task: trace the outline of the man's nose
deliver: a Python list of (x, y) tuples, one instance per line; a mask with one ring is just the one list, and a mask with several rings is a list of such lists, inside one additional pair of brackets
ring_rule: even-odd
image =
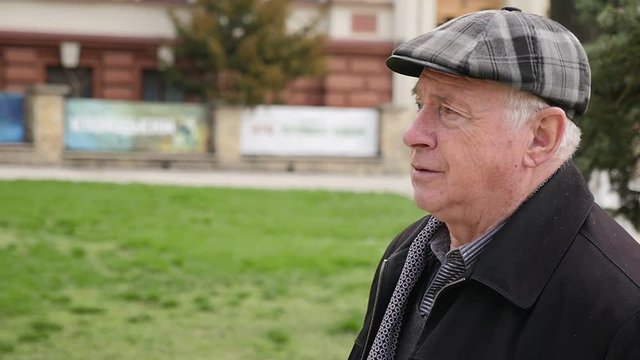
[(437, 144), (433, 127), (430, 120), (431, 116), (429, 113), (429, 109), (425, 106), (417, 114), (416, 118), (405, 132), (403, 136), (403, 141), (405, 145), (412, 148), (417, 147), (426, 147), (431, 149), (435, 148), (436, 144)]

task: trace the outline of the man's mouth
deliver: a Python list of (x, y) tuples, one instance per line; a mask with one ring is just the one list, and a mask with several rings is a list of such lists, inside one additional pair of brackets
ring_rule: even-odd
[(416, 171), (422, 173), (441, 173), (441, 171), (436, 170), (432, 167), (421, 165), (413, 163), (411, 165), (414, 171)]

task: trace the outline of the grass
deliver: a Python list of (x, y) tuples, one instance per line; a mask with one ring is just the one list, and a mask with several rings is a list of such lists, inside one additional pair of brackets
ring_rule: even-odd
[(364, 312), (372, 273), (380, 254), (392, 236), (421, 214), (408, 199), (396, 195), (309, 191), (273, 191), (28, 181), (0, 181), (0, 301), (0, 359), (222, 359), (346, 359)]

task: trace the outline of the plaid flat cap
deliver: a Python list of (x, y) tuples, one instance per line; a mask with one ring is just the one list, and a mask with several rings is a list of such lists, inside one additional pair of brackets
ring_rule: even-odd
[(522, 12), (514, 8), (504, 8), (500, 10), (488, 10), (467, 14), (450, 21), (425, 34), (421, 35), (398, 46), (387, 60), (386, 64), (392, 71), (409, 76), (419, 77), (424, 67), (449, 73), (500, 82), (535, 95), (552, 105), (562, 108), (571, 120), (586, 111), (589, 102), (591, 81), (588, 59), (580, 42), (571, 32), (557, 22), (541, 16)]

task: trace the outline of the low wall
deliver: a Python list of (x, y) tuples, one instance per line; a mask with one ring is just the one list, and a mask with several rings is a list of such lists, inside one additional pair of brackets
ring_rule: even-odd
[(62, 86), (42, 85), (31, 88), (27, 95), (25, 111), (29, 141), (24, 144), (0, 144), (0, 163), (58, 166), (89, 167), (120, 167), (129, 168), (140, 167), (283, 171), (312, 172), (325, 172), (367, 174), (382, 174), (405, 173), (408, 168), (409, 151), (402, 142), (402, 134), (415, 116), (415, 112), (407, 109), (400, 109), (389, 106), (380, 107), (379, 142), (379, 154), (373, 157), (267, 156), (245, 156), (240, 151), (241, 117), (245, 109), (241, 107), (220, 106), (210, 121), (212, 137), (212, 152), (203, 154), (183, 154), (132, 152), (95, 152), (66, 150), (64, 138), (65, 99), (68, 89)]
[(37, 161), (38, 157), (35, 153), (35, 150), (33, 145), (29, 143), (23, 144), (0, 144), (0, 163), (6, 164), (27, 165), (37, 165)]

